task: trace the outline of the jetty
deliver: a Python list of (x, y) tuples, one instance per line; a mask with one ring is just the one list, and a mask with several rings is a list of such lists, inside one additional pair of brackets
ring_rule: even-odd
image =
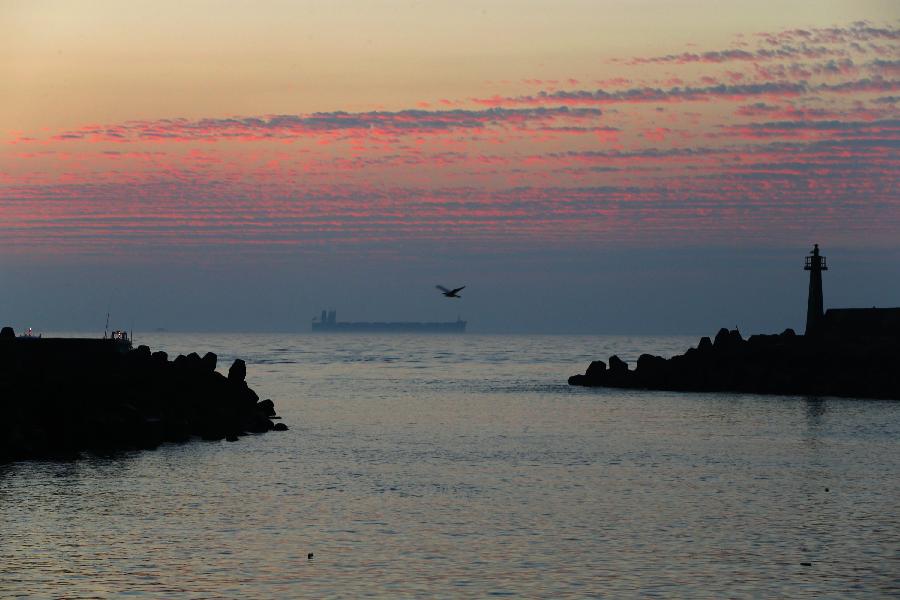
[(645, 353), (640, 356), (634, 369), (615, 354), (607, 362), (593, 361), (584, 373), (568, 378), (569, 385), (681, 391), (724, 392), (900, 399), (900, 308), (849, 308), (824, 310), (822, 274), (829, 267), (816, 244), (805, 261), (804, 269), (810, 273), (806, 328), (802, 336), (789, 329), (774, 335), (752, 335), (746, 340), (737, 329), (720, 329), (713, 339), (702, 337), (697, 346), (669, 359)]
[(246, 382), (246, 364), (241, 358), (234, 361), (226, 375), (216, 371), (218, 359), (215, 353), (179, 355), (173, 361), (162, 351), (152, 352), (145, 344), (132, 349), (129, 340), (118, 337), (93, 339), (17, 337), (10, 326), (0, 330), (0, 462), (36, 458), (75, 458), (84, 453), (104, 454), (131, 449), (151, 449), (165, 442), (183, 442), (193, 439), (236, 441), (241, 435), (288, 429), (278, 420), (272, 399), (261, 400)]

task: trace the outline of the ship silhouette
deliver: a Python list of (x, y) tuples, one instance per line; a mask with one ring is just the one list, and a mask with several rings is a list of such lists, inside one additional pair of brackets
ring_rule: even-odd
[(340, 322), (336, 320), (336, 310), (322, 310), (320, 317), (314, 318), (311, 324), (312, 332), (319, 332), (353, 333), (364, 332), (393, 333), (464, 333), (468, 322), (458, 317), (456, 321), (442, 322)]

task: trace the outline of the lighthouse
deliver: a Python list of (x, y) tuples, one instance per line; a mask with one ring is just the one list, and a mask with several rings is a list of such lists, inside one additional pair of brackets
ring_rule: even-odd
[(824, 309), (822, 283), (822, 271), (828, 270), (826, 258), (820, 255), (818, 244), (815, 244), (810, 256), (806, 256), (804, 270), (811, 272), (810, 273), (808, 304), (805, 335), (809, 335), (814, 334), (821, 323), (824, 315)]

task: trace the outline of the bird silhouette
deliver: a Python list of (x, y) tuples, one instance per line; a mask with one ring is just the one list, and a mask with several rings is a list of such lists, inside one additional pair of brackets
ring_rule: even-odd
[(467, 286), (464, 286), (450, 290), (440, 285), (436, 285), (436, 288), (442, 292), (445, 297), (452, 298), (462, 298), (457, 294)]

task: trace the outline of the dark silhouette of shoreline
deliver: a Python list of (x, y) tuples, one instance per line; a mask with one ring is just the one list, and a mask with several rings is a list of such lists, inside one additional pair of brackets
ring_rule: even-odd
[(608, 365), (600, 361), (593, 361), (584, 374), (569, 377), (570, 385), (690, 391), (720, 391), (900, 399), (900, 308), (856, 308), (824, 310), (822, 272), (829, 269), (817, 243), (805, 260), (804, 269), (810, 273), (805, 335), (799, 336), (791, 328), (778, 335), (754, 335), (745, 341), (738, 330), (721, 329), (713, 341), (704, 336), (698, 346), (670, 359), (645, 354), (640, 356), (633, 371), (617, 356), (610, 357)]
[(820, 338), (798, 335), (789, 329), (779, 335), (754, 335), (745, 341), (739, 332), (722, 328), (714, 338), (703, 337), (697, 347), (690, 348), (683, 354), (668, 359), (647, 354), (640, 355), (633, 371), (617, 356), (610, 357), (608, 364), (601, 361), (592, 362), (585, 373), (569, 377), (569, 385), (700, 392), (742, 392), (746, 393), (900, 399), (900, 342), (896, 339), (860, 339)]
[(246, 382), (246, 367), (243, 360), (235, 360), (226, 376), (216, 371), (217, 357), (214, 353), (181, 355), (171, 362), (165, 352), (153, 352), (145, 345), (132, 350), (111, 339), (18, 338), (8, 326), (0, 336), (0, 461), (40, 458), (75, 458), (84, 452), (103, 454), (120, 450), (154, 448), (164, 442), (183, 442), (195, 438), (236, 441), (240, 435), (286, 429), (286, 425), (273, 423), (275, 411), (272, 400), (260, 400)]

